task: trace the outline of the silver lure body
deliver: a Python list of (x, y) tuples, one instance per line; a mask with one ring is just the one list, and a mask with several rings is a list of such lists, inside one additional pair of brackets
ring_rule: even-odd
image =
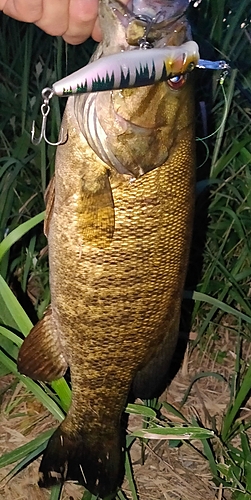
[(150, 85), (158, 82), (165, 81), (174, 77), (190, 72), (196, 67), (200, 69), (221, 70), (225, 70), (229, 71), (230, 67), (224, 60), (214, 61), (199, 59), (199, 52), (198, 45), (193, 41), (189, 41), (177, 47), (173, 46), (168, 46), (164, 48), (136, 49), (113, 54), (94, 61), (84, 67), (56, 82), (52, 86), (53, 95), (62, 96), (68, 96), (76, 94), (138, 87)]
[(110, 55), (92, 62), (79, 70), (53, 84), (52, 88), (54, 95), (61, 96), (68, 96), (74, 94), (137, 87), (149, 85), (192, 71), (197, 65), (199, 61), (199, 55), (198, 46), (194, 41), (190, 41), (178, 46), (170, 46), (163, 48), (141, 49), (135, 49)]

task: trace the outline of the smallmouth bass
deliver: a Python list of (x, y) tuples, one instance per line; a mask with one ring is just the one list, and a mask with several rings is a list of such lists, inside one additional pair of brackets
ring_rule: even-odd
[[(65, 419), (52, 436), (42, 458), (39, 485), (45, 487), (67, 480), (77, 480), (93, 493), (102, 497), (115, 493), (123, 478), (124, 437), (121, 427), (121, 418), (130, 389), (135, 397), (150, 398), (155, 396), (171, 361), (178, 335), (181, 302), (187, 266), (193, 219), (195, 143), (192, 75), (186, 74), (169, 81), (142, 87), (69, 97), (62, 125), (68, 136), (67, 142), (57, 148), (55, 175), (48, 188), (45, 230), (48, 236), (51, 296), (51, 305), (44, 317), (31, 331), (20, 350), (18, 363), (19, 371), (37, 380), (51, 381), (63, 376), (69, 365), (73, 392), (71, 406)], [(113, 0), (100, 0), (100, 16), (104, 37), (93, 58), (136, 49), (138, 40), (146, 35), (154, 47), (179, 46), (191, 39), (190, 29), (185, 17), (188, 0), (131, 0), (126, 7)], [(189, 64), (189, 52), (184, 54), (182, 64)]]

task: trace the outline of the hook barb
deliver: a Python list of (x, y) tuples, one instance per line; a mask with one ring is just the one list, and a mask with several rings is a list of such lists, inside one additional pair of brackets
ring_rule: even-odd
[(45, 123), (45, 127), (43, 123), (44, 121), (44, 117), (43, 120), (40, 134), (38, 138), (35, 137), (35, 121), (32, 122), (31, 135), (31, 140), (32, 144), (36, 145), (36, 146), (40, 144), (43, 138), (48, 145), (55, 146), (61, 145), (65, 143), (67, 139), (67, 133), (65, 138), (64, 136), (64, 131), (63, 127), (60, 131), (59, 137), (58, 141), (54, 143), (48, 140), (46, 136), (46, 121)]
[(51, 142), (47, 139), (46, 134), (47, 117), (48, 117), (50, 110), (49, 101), (55, 92), (50, 88), (46, 88), (42, 90), (43, 104), (41, 105), (42, 121), (41, 131), (38, 138), (35, 137), (35, 121), (32, 122), (31, 135), (31, 141), (34, 145), (38, 145), (41, 143), (42, 139), (44, 139), (46, 143), (52, 146), (57, 146), (62, 144), (66, 142), (67, 138), (67, 135), (65, 139), (64, 136), (63, 138), (64, 134), (63, 128), (61, 129), (58, 141), (54, 143)]

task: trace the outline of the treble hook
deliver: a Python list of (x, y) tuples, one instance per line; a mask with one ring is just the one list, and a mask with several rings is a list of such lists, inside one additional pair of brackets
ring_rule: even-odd
[(54, 93), (53, 89), (47, 87), (42, 90), (42, 93), (43, 103), (41, 106), (42, 121), (41, 132), (39, 138), (35, 138), (35, 121), (32, 122), (31, 136), (31, 140), (34, 145), (39, 145), (42, 140), (43, 139), (44, 139), (46, 143), (53, 146), (57, 146), (62, 144), (66, 141), (63, 137), (63, 129), (61, 129), (59, 138), (58, 142), (53, 143), (48, 140), (46, 136), (46, 130), (47, 118), (50, 111), (50, 109), (49, 102), (52, 97)]
[(135, 19), (138, 19), (143, 21), (147, 24), (145, 30), (145, 32), (143, 38), (139, 39), (138, 42), (140, 49), (150, 49), (154, 47), (153, 43), (149, 42), (147, 39), (150, 32), (154, 24), (156, 24), (158, 19), (161, 15), (161, 11), (160, 11), (152, 18), (149, 16), (140, 14), (135, 16)]

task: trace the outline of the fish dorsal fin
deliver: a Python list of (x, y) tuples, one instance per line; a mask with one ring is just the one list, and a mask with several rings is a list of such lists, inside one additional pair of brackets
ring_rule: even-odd
[(63, 350), (58, 337), (57, 331), (54, 325), (51, 308), (49, 308), (42, 319), (33, 327), (29, 334), (25, 339), (20, 349), (17, 363), (19, 372), (35, 380), (45, 381), (49, 382), (58, 379), (64, 375), (68, 365), (63, 354)]
[(48, 236), (50, 221), (52, 216), (54, 204), (55, 196), (55, 177), (53, 176), (50, 181), (45, 192), (44, 197), (45, 202), (46, 206), (46, 211), (44, 223), (44, 233), (46, 237)]
[(108, 170), (104, 170), (93, 176), (83, 176), (82, 181), (81, 200), (79, 206), (78, 215), (78, 219), (83, 237), (83, 242), (89, 244), (102, 248), (110, 245), (112, 240), (115, 226), (115, 220), (113, 196), (109, 178)]

